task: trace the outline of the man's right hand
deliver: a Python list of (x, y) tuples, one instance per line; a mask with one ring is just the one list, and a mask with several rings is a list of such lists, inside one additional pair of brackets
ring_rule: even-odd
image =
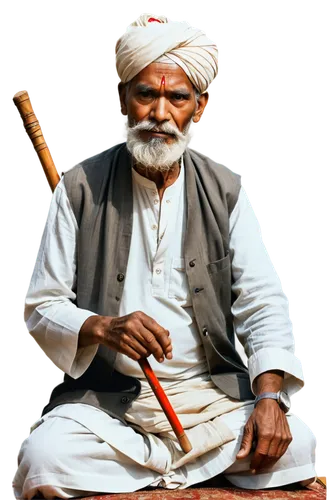
[(126, 355), (136, 361), (153, 354), (157, 361), (163, 362), (165, 357), (172, 360), (172, 346), (169, 331), (164, 328), (160, 325), (152, 318), (140, 311), (137, 311), (122, 317), (98, 316), (90, 316), (84, 323), (80, 329), (78, 347), (84, 347), (98, 343), (103, 344), (116, 351)]

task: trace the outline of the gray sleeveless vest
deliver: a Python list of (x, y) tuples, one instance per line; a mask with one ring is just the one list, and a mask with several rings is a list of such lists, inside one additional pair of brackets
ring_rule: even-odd
[[(187, 149), (184, 154), (184, 161), (187, 207), (187, 224), (184, 249), (186, 271), (195, 317), (201, 336), (212, 381), (228, 395), (239, 400), (253, 399), (247, 370), (235, 348), (233, 322), (231, 308), (234, 298), (231, 292), (232, 277), (229, 250), (229, 217), (237, 201), (241, 184), (240, 176), (193, 150)], [(133, 199), (132, 190), (131, 158), (125, 144), (120, 144), (83, 162), (64, 174), (66, 189), (78, 224), (76, 306), (102, 315), (117, 316), (124, 284), (131, 240)], [(141, 385), (138, 379), (120, 374), (114, 370), (115, 352), (101, 344), (93, 361), (84, 374), (76, 380), (65, 374), (64, 382), (53, 390), (49, 404), (43, 409), (43, 415), (59, 404), (79, 402), (92, 405), (123, 421), (124, 414), (140, 392)]]

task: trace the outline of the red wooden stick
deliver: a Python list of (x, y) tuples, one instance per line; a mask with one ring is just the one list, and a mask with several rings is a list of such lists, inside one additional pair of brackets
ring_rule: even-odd
[(143, 359), (138, 361), (146, 377), (168, 420), (178, 440), (183, 451), (187, 453), (192, 450), (191, 444), (176, 414), (163, 389), (158, 380), (147, 359)]

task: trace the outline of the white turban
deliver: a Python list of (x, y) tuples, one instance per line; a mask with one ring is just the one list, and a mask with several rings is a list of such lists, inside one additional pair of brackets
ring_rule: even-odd
[(118, 74), (122, 82), (125, 83), (133, 79), (139, 72), (162, 56), (172, 62), (178, 64), (184, 71), (196, 89), (201, 93), (205, 91), (217, 74), (218, 66), (218, 51), (216, 45), (201, 31), (188, 25), (184, 22), (169, 22), (166, 17), (144, 14), (128, 27), (127, 31), (118, 41), (116, 45), (116, 65)]

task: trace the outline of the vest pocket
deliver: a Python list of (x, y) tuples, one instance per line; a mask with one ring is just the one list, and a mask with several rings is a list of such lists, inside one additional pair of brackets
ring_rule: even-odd
[(224, 257), (216, 261), (210, 262), (212, 263), (207, 264), (207, 269), (209, 274), (212, 275), (222, 270), (230, 267), (230, 254), (228, 254)]
[(183, 301), (188, 302), (190, 298), (187, 276), (185, 270), (185, 258), (172, 258), (171, 265), (170, 275), (169, 290), (168, 294), (169, 298), (173, 298), (179, 301)]
[(227, 322), (230, 321), (231, 315), (231, 266), (230, 255), (228, 254), (221, 259), (212, 262), (207, 265), (207, 270), (218, 302), (225, 316)]

